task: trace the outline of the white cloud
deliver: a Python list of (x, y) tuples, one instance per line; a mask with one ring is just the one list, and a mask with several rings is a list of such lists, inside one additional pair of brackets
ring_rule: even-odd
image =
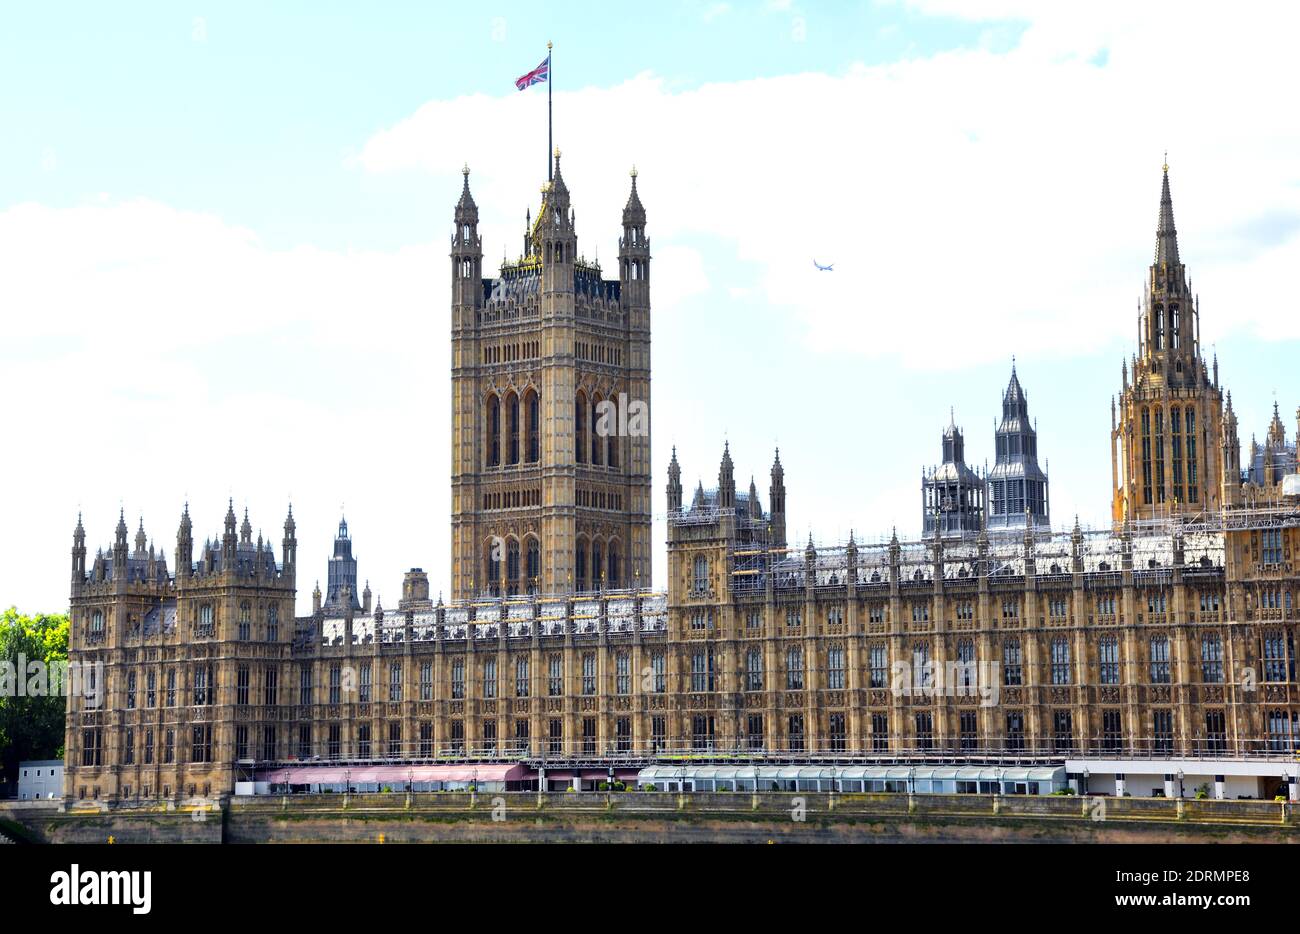
[[(802, 315), (811, 347), (856, 346), (866, 356), (899, 355), (916, 368), (946, 368), (1022, 354), (1078, 353), (1128, 335), (1154, 237), (1161, 153), (1168, 150), (1185, 257), (1207, 304), (1206, 331), (1265, 325), (1300, 337), (1300, 314), (1282, 323), (1268, 303), (1238, 303), (1239, 288), (1262, 263), (1300, 261), (1300, 239), (1254, 245), (1229, 261), (1219, 255), (1227, 232), (1267, 214), (1300, 218), (1300, 191), (1293, 168), (1300, 151), (1300, 125), (1276, 112), (1279, 89), (1300, 85), (1300, 70), (1286, 46), (1294, 30), (1280, 20), (1261, 32), (1241, 18), (1180, 6), (1166, 17), (1144, 6), (1141, 17), (1117, 5), (1113, 19), (1063, 7), (1001, 3), (965, 12), (970, 16), (1020, 15), (1032, 20), (1021, 43), (1007, 54), (974, 49), (844, 72), (746, 80), (675, 92), (663, 79), (645, 73), (618, 86), (556, 92), (557, 133), (584, 237), (614, 232), (626, 185), (619, 169), (636, 161), (653, 234), (662, 243), (693, 233), (716, 238), (758, 269), (767, 298)], [(431, 103), (368, 141), (357, 162), (372, 173), (414, 168), (447, 175), (469, 159), (480, 206), (517, 206), (537, 200), (519, 171), (518, 141), (545, 138), (545, 107), (529, 95), (476, 96)], [(811, 257), (836, 263), (834, 274), (815, 275)], [(659, 262), (656, 288), (676, 274), (670, 263)], [(512, 231), (519, 221), (492, 215)], [(923, 8), (958, 12), (935, 1)]]
[(706, 24), (714, 21), (728, 14), (731, 10), (730, 4), (723, 2), (712, 4), (705, 9), (701, 15), (703, 20)]
[(0, 362), (9, 392), (28, 400), (3, 408), (3, 436), (21, 441), (6, 452), (7, 523), (25, 534), (0, 537), (0, 566), (27, 572), (5, 582), (3, 598), (31, 607), (52, 608), (49, 595), (63, 593), (75, 508), (83, 503), (90, 549), (111, 544), (118, 504), (124, 503), (133, 536), (138, 516), (171, 563), (180, 508), (188, 495), (199, 539), (219, 532), (227, 494), (251, 507), (251, 520), (279, 550), (286, 502), (295, 499), (303, 570), (298, 592), (304, 608), (323, 565), (342, 497), (361, 542), (362, 574), (395, 602), (405, 566), (424, 563), (438, 587), (445, 578), (445, 534), (448, 499), (445, 478), (447, 422), (443, 364), (447, 358), (447, 335), (430, 295), (447, 263), (439, 250), (420, 245), (392, 253), (267, 250), (250, 231), (148, 201), (102, 201), (65, 210), (27, 204), (0, 213), (0, 251), (8, 260), (0, 291), (0, 307), (22, 310), (0, 321)]

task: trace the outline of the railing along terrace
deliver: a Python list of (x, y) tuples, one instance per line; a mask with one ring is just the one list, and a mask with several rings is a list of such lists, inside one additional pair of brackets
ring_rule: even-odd
[[(932, 585), (937, 563), (947, 581), (979, 578), (981, 570), (992, 580), (1024, 578), (1032, 558), (1035, 578), (1072, 577), (1077, 557), (1085, 576), (1115, 575), (1115, 581), (1127, 565), (1143, 584), (1168, 585), (1175, 567), (1202, 578), (1222, 575), (1225, 551), (1223, 529), (1247, 520), (1216, 516), (1216, 520), (1197, 525), (1167, 519), (1131, 525), (1127, 534), (1108, 529), (1033, 531), (1027, 539), (1023, 530), (1001, 530), (980, 535), (966, 532), (958, 536), (854, 545), (857, 585), (888, 584), (895, 570), (900, 586)], [(798, 548), (764, 550), (746, 542), (733, 546), (733, 591), (765, 590), (769, 577), (776, 590), (804, 588), (808, 571), (807, 556)], [(839, 587), (848, 581), (849, 544), (814, 546), (814, 585), (820, 588)], [(709, 507), (700, 507), (692, 513), (710, 514)]]
[[(667, 602), (665, 593), (627, 589), (589, 592), (572, 595), (535, 595), (527, 597), (485, 598), (474, 601), (435, 607), (429, 610), (389, 612), (373, 616), (357, 614), (351, 618), (351, 645), (359, 645), (441, 641), (496, 640), (503, 634), (508, 638), (531, 638), (534, 632), (541, 636), (596, 635), (602, 633), (665, 632), (667, 628)], [(319, 643), (324, 646), (341, 646), (347, 642), (348, 618), (328, 617), (321, 621)]]

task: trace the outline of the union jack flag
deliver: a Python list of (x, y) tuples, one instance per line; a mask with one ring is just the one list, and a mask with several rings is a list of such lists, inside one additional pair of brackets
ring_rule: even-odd
[(518, 90), (522, 90), (534, 84), (546, 81), (548, 80), (550, 57), (546, 59), (534, 69), (525, 74), (517, 79), (515, 83)]

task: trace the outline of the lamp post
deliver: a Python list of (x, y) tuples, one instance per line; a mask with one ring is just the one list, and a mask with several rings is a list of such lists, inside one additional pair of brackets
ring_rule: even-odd
[(1179, 797), (1180, 799), (1184, 797), (1184, 785), (1183, 783), (1185, 775), (1184, 771), (1180, 768), (1176, 773), (1176, 776), (1179, 782)]

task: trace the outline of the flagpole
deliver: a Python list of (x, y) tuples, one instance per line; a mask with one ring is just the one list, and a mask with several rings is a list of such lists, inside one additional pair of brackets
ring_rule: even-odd
[(551, 90), (553, 81), (551, 58), (552, 42), (548, 41), (547, 77), (548, 91), (548, 135), (547, 164), (548, 182), (553, 180), (553, 164), (551, 158), (553, 147), (552, 116), (552, 94)]

